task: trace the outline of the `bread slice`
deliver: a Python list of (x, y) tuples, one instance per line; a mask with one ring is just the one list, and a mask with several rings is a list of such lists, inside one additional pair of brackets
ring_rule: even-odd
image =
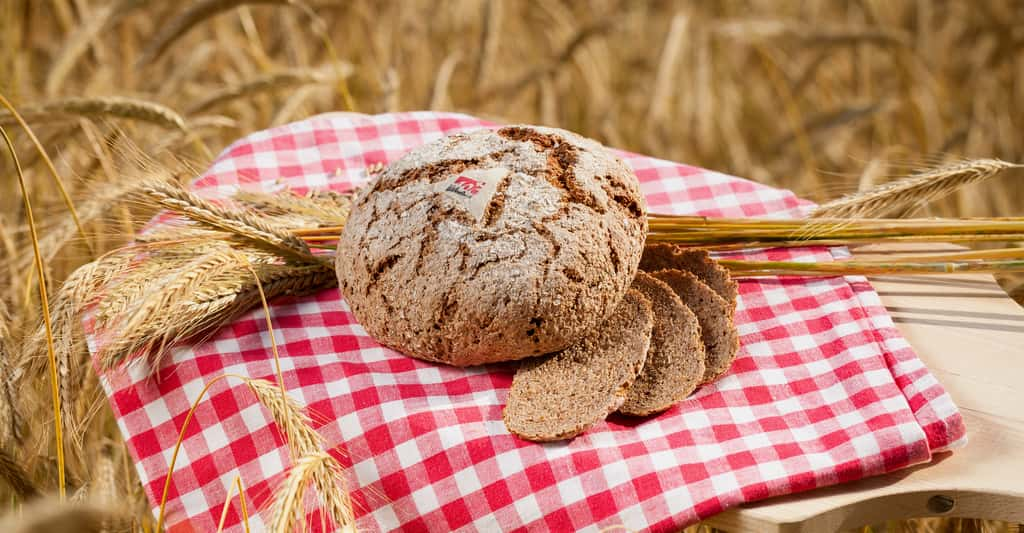
[(650, 342), (653, 322), (651, 305), (641, 293), (630, 289), (611, 317), (567, 349), (552, 355), (525, 362), (515, 374), (503, 416), (505, 424), (510, 432), (524, 439), (534, 441), (556, 441), (575, 437), (620, 407), (625, 400), (627, 388), (641, 372)]
[(635, 416), (645, 416), (664, 411), (690, 394), (702, 382), (705, 372), (705, 349), (701, 336), (701, 330), (696, 316), (667, 284), (643, 272), (638, 272), (631, 287), (640, 292), (651, 302), (654, 318), (651, 340), (643, 370), (627, 391), (627, 398), (617, 412)]
[(738, 285), (731, 277), (727, 269), (718, 264), (709, 254), (706, 250), (693, 249), (667, 243), (646, 244), (641, 260), (640, 269), (649, 272), (654, 272), (666, 269), (674, 269), (688, 271), (696, 276), (730, 304), (731, 308), (735, 309), (738, 293)]
[(652, 275), (671, 287), (685, 304), (694, 312), (700, 325), (702, 338), (706, 352), (706, 365), (703, 382), (707, 384), (728, 371), (735, 357), (739, 347), (738, 333), (733, 322), (733, 309), (724, 299), (689, 271), (673, 270), (659, 270)]

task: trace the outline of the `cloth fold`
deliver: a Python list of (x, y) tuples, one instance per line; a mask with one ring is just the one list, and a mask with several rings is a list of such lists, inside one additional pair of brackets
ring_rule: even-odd
[[(896, 329), (870, 284), (861, 277), (817, 279), (773, 278), (741, 281), (736, 319), (742, 351), (728, 374), (662, 415), (640, 419), (613, 416), (571, 442), (540, 445), (516, 439), (507, 432), (500, 417), (512, 376), (507, 368), (450, 368), (412, 359), (377, 345), (355, 321), (336, 288), (300, 299), (272, 301), (271, 312), (288, 393), (307, 407), (315, 425), (346, 469), (359, 529), (427, 531), (512, 529), (599, 530), (618, 524), (632, 530), (672, 531), (738, 504), (876, 475), (928, 461), (932, 453), (963, 442), (964, 426), (955, 405)], [(413, 147), (451, 133), (493, 125), (473, 117), (449, 113), (419, 112), (381, 115), (327, 114), (252, 134), (227, 148), (193, 186), (200, 195), (226, 197), (240, 187), (264, 190), (348, 189), (366, 179), (365, 168), (394, 160)], [(242, 384), (222, 379), (199, 404), (171, 478), (167, 517), (170, 532), (213, 531), (235, 474), (240, 476), (251, 508), (266, 509), (290, 464), (286, 445), (270, 416)], [(104, 386), (154, 508), (158, 506), (170, 457), (186, 414), (205, 383), (226, 372), (276, 380), (262, 310), (253, 310), (198, 345), (177, 347), (154, 379), (133, 367), (104, 376)], [(791, 193), (711, 171), (634, 154), (619, 153), (637, 171), (651, 211), (729, 217), (799, 217), (811, 206)], [(846, 252), (819, 247), (755, 252), (747, 257), (826, 261)], [(228, 514), (226, 531), (242, 531), (236, 497)], [(263, 530), (266, 511), (251, 516), (253, 531)]]

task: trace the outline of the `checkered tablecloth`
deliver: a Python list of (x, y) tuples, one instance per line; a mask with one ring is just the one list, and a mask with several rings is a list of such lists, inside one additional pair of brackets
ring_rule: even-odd
[[(361, 530), (597, 530), (618, 525), (634, 530), (671, 531), (738, 504), (888, 472), (929, 460), (933, 452), (962, 442), (964, 427), (954, 404), (897, 331), (873, 289), (862, 277), (742, 280), (736, 317), (742, 351), (726, 376), (660, 416), (640, 420), (614, 416), (569, 443), (534, 444), (508, 434), (500, 416), (512, 377), (508, 369), (445, 367), (408, 358), (376, 344), (355, 321), (336, 289), (292, 301), (273, 301), (272, 314), (287, 390), (308, 408), (316, 426), (345, 468)], [(229, 147), (193, 186), (204, 195), (227, 196), (238, 187), (345, 190), (365, 179), (367, 165), (392, 161), (413, 147), (451, 133), (490, 126), (474, 117), (445, 113), (408, 113), (382, 115), (328, 114), (253, 134)], [(240, 382), (221, 379), (198, 407), (171, 478), (168, 518), (171, 532), (214, 531), (229, 485), (240, 475), (251, 507), (265, 509), (290, 465), (287, 447), (268, 414)], [(179, 347), (152, 379), (144, 369), (131, 367), (103, 378), (110, 400), (154, 509), (159, 501), (171, 454), (187, 411), (206, 382), (226, 372), (275, 380), (268, 335), (261, 310), (254, 310), (199, 345)], [(800, 216), (809, 205), (787, 192), (707, 170), (628, 153), (621, 154), (638, 174), (651, 211), (722, 216)], [(749, 253), (754, 258), (827, 260), (844, 251), (812, 248)], [(236, 497), (228, 514), (228, 531), (242, 531)], [(252, 518), (253, 531), (263, 531), (266, 511)]]

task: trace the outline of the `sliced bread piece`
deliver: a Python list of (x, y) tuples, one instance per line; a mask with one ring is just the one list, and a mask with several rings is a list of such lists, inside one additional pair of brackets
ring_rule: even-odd
[(654, 272), (666, 269), (677, 269), (691, 272), (723, 298), (735, 309), (738, 293), (738, 285), (731, 277), (728, 271), (714, 260), (706, 250), (688, 248), (673, 244), (665, 243), (646, 244), (641, 260), (640, 269), (649, 272)]
[(703, 382), (708, 383), (725, 373), (731, 365), (739, 348), (739, 339), (733, 320), (733, 309), (724, 299), (690, 272), (675, 269), (657, 271), (652, 275), (671, 287), (685, 304), (694, 312), (700, 325), (702, 338), (706, 352), (706, 366)]
[(627, 391), (627, 398), (617, 412), (635, 416), (645, 416), (664, 411), (690, 394), (702, 382), (705, 372), (705, 350), (698, 321), (694, 314), (667, 284), (643, 272), (638, 272), (631, 287), (640, 292), (651, 302), (654, 318), (651, 340), (643, 370)]
[(503, 416), (505, 424), (510, 432), (524, 439), (539, 442), (569, 439), (578, 435), (620, 407), (625, 400), (627, 388), (641, 372), (650, 342), (653, 322), (651, 305), (641, 293), (630, 289), (610, 318), (588, 333), (584, 338), (559, 353), (525, 362), (515, 374)]

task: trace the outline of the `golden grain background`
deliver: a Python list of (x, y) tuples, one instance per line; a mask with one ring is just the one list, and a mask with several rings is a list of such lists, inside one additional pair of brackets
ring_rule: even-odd
[[(0, 112), (0, 125), (12, 136), (30, 192), (51, 293), (74, 268), (127, 241), (140, 216), (126, 198), (149, 165), (170, 165), (184, 173), (195, 172), (232, 141), (253, 131), (325, 111), (352, 110), (367, 113), (421, 109), (462, 111), (502, 122), (538, 123), (572, 129), (613, 146), (748, 177), (820, 201), (906, 175), (914, 169), (964, 157), (987, 157), (1024, 162), (1024, 3), (1000, 0), (712, 1), (547, 0), (341, 1), (309, 0), (0, 0), (0, 92), (22, 113), (52, 160), (89, 238), (84, 244), (53, 174), (11, 115)], [(3, 156), (0, 170), (0, 361), (3, 384), (0, 414), (5, 423), (15, 412), (22, 424), (0, 430), (0, 498), (8, 502), (4, 531), (52, 519), (38, 531), (142, 530), (150, 511), (95, 375), (82, 358), (74, 409), (79, 422), (63, 436), (68, 448), (68, 498), (88, 505), (69, 511), (52, 500), (58, 486), (47, 364), (25, 355), (26, 338), (41, 320), (30, 240), (14, 165)], [(923, 214), (950, 216), (1021, 216), (1020, 173), (1009, 172), (920, 209)], [(1009, 531), (1006, 524), (950, 519), (878, 525), (896, 531)], [(1003, 277), (1000, 282), (1019, 301), (1024, 301), (1024, 278)], [(115, 506), (128, 521), (112, 524), (101, 506)]]

